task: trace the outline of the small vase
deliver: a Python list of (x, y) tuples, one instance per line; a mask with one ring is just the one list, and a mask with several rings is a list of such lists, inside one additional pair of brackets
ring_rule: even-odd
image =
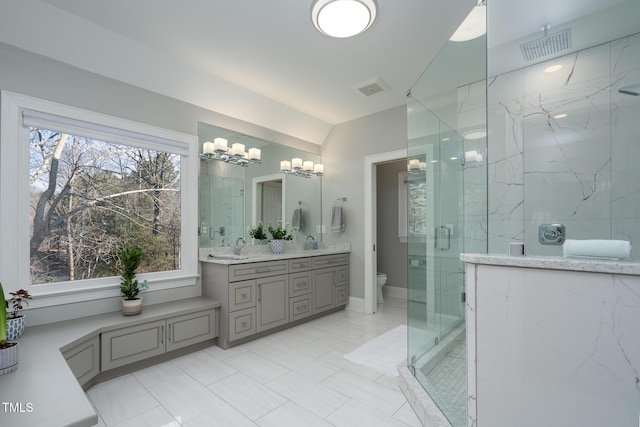
[(284, 247), (285, 241), (283, 240), (279, 240), (275, 239), (270, 241), (271, 249), (272, 253), (277, 254), (282, 254), (284, 251)]
[(137, 315), (141, 313), (142, 309), (142, 296), (132, 300), (122, 299), (122, 315), (128, 316)]
[(25, 324), (25, 317), (26, 316), (22, 315), (14, 318), (7, 318), (7, 329), (6, 333), (7, 337), (7, 341), (12, 341), (16, 340), (21, 337), (24, 332)]
[(19, 344), (16, 342), (8, 342), (6, 348), (0, 348), (0, 376), (7, 374), (14, 371), (18, 368), (19, 354)]

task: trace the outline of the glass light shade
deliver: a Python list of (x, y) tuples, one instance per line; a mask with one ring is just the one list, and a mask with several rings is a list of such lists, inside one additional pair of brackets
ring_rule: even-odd
[(324, 168), (323, 164), (318, 164), (320, 163), (314, 165), (314, 167), (313, 172), (316, 174), (323, 174), (324, 172)]
[(457, 29), (450, 39), (451, 41), (460, 42), (471, 40), (486, 34), (486, 6), (482, 5), (474, 7)]
[(313, 171), (313, 162), (311, 161), (304, 161), (303, 164), (303, 170), (306, 171)]
[(361, 33), (368, 29), (374, 21), (376, 17), (376, 6), (374, 0), (317, 0), (312, 9), (312, 19), (314, 24), (319, 31), (332, 37), (341, 38), (351, 37)]
[(291, 169), (291, 162), (287, 160), (284, 160), (280, 162), (280, 170), (283, 171), (290, 171)]
[(260, 160), (261, 158), (261, 150), (257, 148), (250, 148), (248, 152), (248, 156), (250, 160)]
[(299, 158), (293, 158), (291, 162), (291, 165), (293, 169), (301, 169), (303, 165), (303, 160)]
[(228, 149), (227, 140), (223, 138), (215, 138), (213, 143), (213, 147), (215, 151), (222, 151), (226, 152)]
[(214, 143), (206, 141), (203, 145), (203, 153), (206, 154), (212, 154), (214, 151)]
[(419, 169), (419, 160), (417, 159), (410, 159), (409, 162), (409, 169), (411, 170), (415, 170)]

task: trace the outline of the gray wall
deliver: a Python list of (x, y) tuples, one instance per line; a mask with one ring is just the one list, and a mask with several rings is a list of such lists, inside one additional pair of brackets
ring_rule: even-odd
[(398, 174), (407, 169), (407, 160), (403, 159), (398, 161), (390, 162), (377, 165), (376, 170), (377, 231), (377, 271), (387, 274), (387, 286), (407, 288), (407, 243), (398, 240), (398, 222), (399, 218), (398, 205)]
[[(322, 147), (322, 156), (325, 167), (322, 192), (323, 202), (323, 217), (328, 231), (323, 237), (324, 241), (345, 241), (351, 243), (350, 266), (350, 297), (364, 298), (364, 179), (364, 156), (383, 153), (407, 148), (407, 122), (406, 105), (398, 107), (343, 123), (335, 126), (329, 134)], [(346, 217), (346, 230), (342, 233), (330, 232), (330, 216), (335, 200), (343, 195), (349, 199), (343, 204)]]

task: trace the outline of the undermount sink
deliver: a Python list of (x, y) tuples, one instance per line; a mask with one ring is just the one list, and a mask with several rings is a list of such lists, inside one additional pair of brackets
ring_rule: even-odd
[(209, 257), (207, 258), (216, 259), (222, 259), (237, 260), (241, 260), (248, 259), (248, 256), (239, 255), (233, 254), (211, 254), (207, 256)]

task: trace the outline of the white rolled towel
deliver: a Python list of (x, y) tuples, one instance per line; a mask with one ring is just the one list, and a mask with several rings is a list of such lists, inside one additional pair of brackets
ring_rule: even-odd
[(566, 239), (563, 245), (563, 255), (566, 257), (578, 257), (601, 258), (614, 259), (629, 258), (631, 255), (632, 247), (630, 241), (616, 240), (601, 240), (597, 239), (587, 240), (578, 240)]

